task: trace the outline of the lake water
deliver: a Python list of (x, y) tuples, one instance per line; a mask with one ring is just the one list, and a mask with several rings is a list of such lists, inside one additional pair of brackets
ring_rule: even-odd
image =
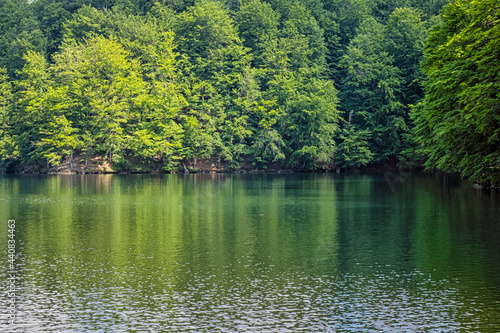
[[(500, 193), (473, 190), (471, 184), (455, 177), (436, 175), (342, 175), (322, 174), (256, 175), (193, 174), (171, 175), (0, 176), (0, 279), (3, 288), (0, 307), (0, 332), (84, 332), (336, 332), (500, 332)], [(15, 219), (16, 280), (9, 280), (8, 239), (10, 219)], [(11, 295), (8, 286), (15, 286), (15, 319), (10, 323)]]

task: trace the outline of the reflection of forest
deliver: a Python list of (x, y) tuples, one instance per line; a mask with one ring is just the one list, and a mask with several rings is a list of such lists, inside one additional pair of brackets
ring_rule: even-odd
[[(165, 327), (176, 327), (183, 313), (199, 324), (205, 320), (215, 325), (220, 322), (215, 312), (226, 313), (228, 326), (239, 317), (256, 316), (279, 322), (278, 309), (287, 307), (305, 327), (336, 319), (348, 326), (361, 312), (373, 327), (390, 319), (405, 328), (404, 313), (430, 321), (443, 320), (455, 328), (481, 329), (492, 325), (491, 318), (499, 314), (495, 305), (500, 296), (499, 233), (495, 218), (500, 212), (495, 193), (471, 191), (470, 186), (450, 176), (413, 175), (391, 188), (383, 176), (305, 174), (301, 175), (256, 175), (192, 174), (188, 176), (168, 175), (103, 175), (0, 178), (0, 218), (16, 217), (19, 238), (24, 244), (22, 251), (28, 270), (21, 273), (22, 303), (27, 310), (33, 304), (45, 310), (55, 305), (54, 322), (63, 321), (64, 313), (70, 315), (69, 323), (81, 321), (92, 328), (92, 319), (84, 311), (92, 311), (94, 317), (120, 328), (122, 310), (147, 322), (152, 314), (162, 311), (171, 317), (160, 320)], [(318, 322), (304, 320), (309, 316), (320, 318)]]

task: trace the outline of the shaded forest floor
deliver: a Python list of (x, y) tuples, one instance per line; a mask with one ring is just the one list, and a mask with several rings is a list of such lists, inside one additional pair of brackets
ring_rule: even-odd
[[(104, 159), (101, 157), (95, 157), (85, 161), (79, 156), (75, 156), (71, 159), (67, 159), (57, 166), (49, 166), (43, 161), (36, 161), (26, 164), (12, 164), (8, 167), (0, 168), (0, 173), (29, 174), (87, 174), (140, 173), (259, 173), (280, 173), (303, 172), (335, 172), (340, 171), (334, 163), (326, 164), (319, 168), (313, 170), (309, 169), (295, 168), (277, 163), (268, 163), (264, 165), (254, 165), (255, 158), (251, 155), (245, 155), (241, 161), (232, 164), (219, 158), (218, 156), (213, 156), (209, 158), (199, 158), (181, 161), (178, 167), (171, 170), (165, 170), (164, 165), (161, 161), (155, 162), (145, 162), (136, 157), (126, 157), (126, 164), (110, 163), (108, 159)], [(342, 170), (342, 172), (350, 173), (377, 174), (387, 172), (394, 172), (400, 170), (397, 165), (397, 160), (379, 164)]]

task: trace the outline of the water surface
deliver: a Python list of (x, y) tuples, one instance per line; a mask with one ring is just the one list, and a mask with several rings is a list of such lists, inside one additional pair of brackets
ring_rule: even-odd
[(9, 267), (7, 260), (7, 220), (16, 219), (17, 313), (15, 325), (9, 325), (7, 315), (7, 293), (3, 291), (0, 307), (0, 331), (29, 332), (137, 331), (194, 332), (385, 332), (500, 332), (500, 193), (472, 190), (471, 184), (450, 176), (428, 175), (393, 175), (385, 176), (313, 174), (277, 175), (192, 175), (167, 175), (0, 176), (0, 247), (3, 259), (0, 265), (0, 278), (6, 291)]

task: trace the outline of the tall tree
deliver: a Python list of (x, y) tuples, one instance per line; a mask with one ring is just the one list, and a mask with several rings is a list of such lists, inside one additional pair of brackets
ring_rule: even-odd
[(386, 42), (385, 48), (393, 58), (393, 64), (400, 69), (401, 77), (401, 86), (398, 98), (404, 106), (415, 104), (423, 98), (423, 76), (420, 68), (420, 64), (423, 59), (423, 52), (425, 43), (427, 39), (427, 31), (426, 22), (422, 20), (420, 13), (416, 10), (408, 8), (396, 8), (390, 15), (385, 34)]
[(0, 172), (5, 172), (5, 165), (11, 154), (10, 148), (12, 147), (12, 132), (11, 134), (12, 123), (9, 118), (9, 112), (12, 106), (12, 86), (8, 76), (5, 68), (0, 68)]
[(361, 25), (356, 36), (350, 43), (340, 65), (344, 75), (341, 84), (341, 105), (344, 111), (346, 120), (360, 130), (370, 129), (370, 151), (374, 153), (374, 162), (381, 162), (398, 155), (401, 144), (401, 135), (407, 128), (403, 115), (405, 110), (397, 97), (401, 84), (400, 71), (393, 63), (393, 58), (384, 48), (385, 41), (384, 36), (385, 28), (373, 18), (369, 18)]
[(425, 84), (425, 102), (414, 109), (417, 136), (428, 158), (425, 165), (430, 168), (437, 168), (448, 171), (459, 171), (464, 176), (485, 184), (500, 184), (500, 61), (498, 55), (500, 51), (500, 4), (493, 0), (482, 0), (478, 1), (456, 1), (446, 6), (442, 14), (442, 23), (433, 29), (427, 44), (423, 69), (428, 79)]
[(335, 148), (335, 138), (339, 131), (340, 116), (336, 107), (338, 102), (336, 90), (332, 82), (318, 77), (317, 73), (310, 71), (305, 70), (295, 73), (285, 73), (277, 76), (270, 83), (269, 95), (276, 98), (278, 105), (283, 105), (284, 114), (281, 118), (280, 131), (291, 154), (290, 161), (292, 166), (303, 169), (314, 169), (332, 162)]
[(240, 9), (236, 14), (235, 19), (239, 29), (240, 35), (243, 40), (243, 45), (252, 50), (255, 65), (262, 65), (261, 55), (265, 48), (267, 42), (274, 40), (278, 37), (278, 28), (280, 15), (274, 11), (268, 3), (262, 2), (259, 0), (250, 0), (242, 5)]
[(9, 119), (13, 122), (13, 127), (11, 131), (13, 144), (10, 150), (13, 157), (20, 158), (24, 163), (41, 157), (40, 151), (36, 149), (42, 137), (41, 131), (44, 130), (52, 116), (52, 111), (47, 99), (52, 82), (48, 69), (48, 64), (44, 56), (36, 52), (30, 51), (24, 57), (25, 65), (19, 73), (19, 78), (15, 83), (14, 107), (11, 110)]
[(97, 153), (108, 157), (110, 161), (121, 160), (126, 142), (129, 133), (127, 123), (133, 119), (141, 116), (141, 109), (146, 91), (146, 87), (142, 79), (139, 65), (137, 61), (130, 59), (130, 54), (114, 39), (107, 39), (103, 37), (95, 37), (82, 44), (67, 44), (60, 54), (55, 55), (55, 64), (54, 69), (58, 84), (67, 89), (67, 95), (72, 99), (65, 113), (67, 118), (89, 134), (82, 144), (88, 149), (87, 156), (91, 153)]
[(297, 52), (301, 48), (296, 48), (290, 53), (289, 57), (292, 64), (292, 68), (297, 69), (306, 65), (311, 66), (319, 66), (324, 68), (326, 64), (326, 49), (324, 37), (324, 32), (319, 26), (316, 20), (309, 10), (302, 3), (295, 2), (292, 7), (288, 10), (281, 33), (282, 37), (287, 40), (290, 44), (303, 46), (303, 52)]
[[(175, 31), (181, 52), (188, 56), (184, 70), (187, 82), (189, 108), (186, 114), (196, 117), (202, 125), (209, 136), (213, 138), (211, 142), (206, 142), (203, 146), (212, 145), (209, 149), (229, 163), (236, 164), (241, 160), (241, 154), (245, 153), (245, 139), (251, 135), (248, 125), (248, 117), (247, 110), (235, 102), (244, 88), (242, 78), (248, 74), (247, 69), (251, 59), (247, 49), (243, 45), (234, 22), (227, 9), (223, 8), (222, 3), (212, 0), (201, 0), (179, 16)], [(202, 135), (205, 139), (208, 135)]]
[(71, 17), (71, 12), (67, 9), (68, 5), (65, 1), (55, 0), (39, 0), (32, 2), (33, 9), (39, 24), (39, 27), (47, 41), (47, 55), (52, 55), (57, 51), (62, 42), (64, 30), (63, 27), (64, 22)]
[(343, 129), (339, 139), (340, 142), (335, 152), (335, 163), (342, 168), (365, 166), (372, 161), (374, 153), (370, 150), (368, 141), (370, 138), (371, 134), (368, 129), (362, 130), (357, 129), (349, 123)]
[(10, 77), (16, 77), (17, 73), (24, 65), (23, 55), (29, 51), (35, 51), (45, 53), (47, 41), (39, 27), (38, 22), (33, 12), (33, 8), (28, 0), (2, 0), (0, 3), (0, 66), (6, 68)]
[(364, 20), (370, 16), (375, 3), (369, 0), (325, 0), (325, 8), (335, 14), (335, 20), (338, 25), (338, 43), (331, 43), (329, 51), (332, 62), (337, 64), (343, 55), (351, 39), (355, 37), (357, 29)]

